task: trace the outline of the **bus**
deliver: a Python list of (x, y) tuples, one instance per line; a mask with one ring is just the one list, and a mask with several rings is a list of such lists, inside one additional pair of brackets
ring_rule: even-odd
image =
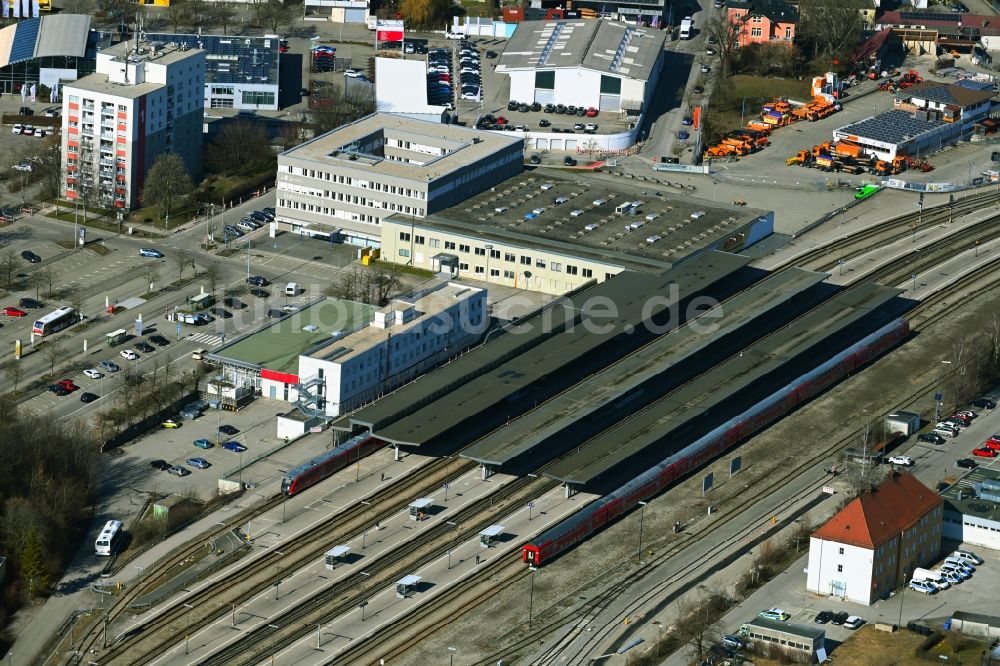
[(110, 556), (114, 554), (124, 535), (121, 521), (115, 520), (109, 520), (105, 525), (98, 537), (95, 544), (95, 551), (97, 556)]
[(77, 322), (76, 313), (74, 309), (68, 306), (59, 308), (52, 312), (35, 321), (31, 331), (36, 335), (43, 336), (57, 332)]

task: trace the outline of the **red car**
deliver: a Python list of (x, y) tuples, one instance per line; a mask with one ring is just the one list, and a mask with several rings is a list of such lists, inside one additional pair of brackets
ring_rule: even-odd
[(585, 111), (586, 117), (596, 117), (598, 114), (598, 109), (594, 107), (590, 107)]
[(20, 317), (24, 317), (27, 313), (23, 310), (13, 307), (3, 307), (3, 314), (7, 316)]
[(971, 425), (971, 418), (964, 414), (957, 413), (951, 415), (946, 418), (958, 420), (965, 424), (966, 426)]
[(59, 385), (70, 391), (74, 391), (78, 388), (71, 379), (65, 379), (55, 382)]
[(986, 448), (995, 450), (1000, 451), (1000, 441), (997, 441), (991, 438), (991, 439), (987, 440), (983, 443), (982, 448)]
[(978, 448), (972, 451), (972, 455), (982, 457), (986, 457), (990, 458), (997, 457), (1000, 451), (989, 448), (984, 448)]

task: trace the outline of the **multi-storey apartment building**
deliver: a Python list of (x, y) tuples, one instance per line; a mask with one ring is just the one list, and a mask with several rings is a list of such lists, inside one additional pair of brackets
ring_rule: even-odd
[(385, 113), (376, 113), (327, 133), (283, 152), (278, 159), (277, 182), (277, 219), (283, 228), (310, 236), (330, 237), (354, 244), (379, 246), (382, 220), (396, 212), (420, 218), (453, 205), (523, 171), (523, 139)]
[(148, 169), (161, 154), (172, 152), (181, 155), (193, 176), (200, 171), (205, 63), (205, 51), (181, 46), (163, 46), (157, 43), (128, 41), (97, 53), (96, 73), (65, 85), (63, 89), (62, 167), (65, 175), (64, 196), (74, 200), (87, 199), (91, 205), (127, 210), (137, 206)]

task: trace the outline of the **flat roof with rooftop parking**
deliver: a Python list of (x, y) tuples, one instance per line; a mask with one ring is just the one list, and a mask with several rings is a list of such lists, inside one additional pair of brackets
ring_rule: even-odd
[[(670, 435), (669, 450), (678, 451), (801, 374), (803, 367), (790, 367), (796, 359), (811, 353), (810, 363), (818, 363), (851, 344), (895, 316), (892, 312), (879, 310), (902, 291), (870, 283), (863, 283), (832, 298), (683, 386), (644, 408), (613, 428), (585, 443), (580, 450), (544, 471), (545, 476), (570, 484), (586, 485), (612, 473), (625, 463), (646, 453)], [(817, 356), (818, 348), (833, 338), (836, 342), (821, 359)], [(661, 460), (671, 453), (660, 448), (656, 456)], [(867, 318), (862, 331), (857, 324)]]
[[(578, 302), (585, 305), (588, 299), (598, 297), (613, 302), (617, 310), (600, 321), (604, 332), (592, 332), (592, 327), (580, 325), (580, 308), (556, 307), (574, 325), (564, 332), (546, 337), (536, 344), (512, 354), (507, 347), (496, 350), (510, 357), (496, 359), (488, 342), (475, 351), (460, 358), (465, 364), (452, 363), (428, 375), (409, 384), (387, 398), (393, 401), (391, 405), (381, 400), (351, 416), (352, 425), (372, 427), (373, 435), (390, 443), (415, 446), (423, 445), (461, 426), (465, 428), (462, 436), (474, 440), (477, 429), (488, 427), (490, 419), (517, 416), (521, 398), (530, 395), (541, 399), (622, 356), (652, 335), (643, 325), (645, 321), (666, 315), (672, 302), (688, 299), (715, 285), (730, 294), (744, 284), (738, 279), (725, 281), (746, 265), (749, 258), (713, 251), (662, 274), (622, 273), (582, 293)], [(458, 380), (475, 372), (474, 367), (491, 364), (496, 360), (500, 361), (492, 369), (463, 382)], [(508, 344), (516, 344), (523, 334), (511, 334), (500, 337)], [(409, 405), (414, 401), (422, 406), (411, 411)], [(429, 394), (435, 397), (429, 401), (421, 398)]]
[[(827, 275), (795, 268), (768, 277), (720, 304), (700, 322), (704, 325), (711, 325), (715, 329), (707, 332), (702, 327), (686, 324), (649, 344), (630, 356), (579, 383), (564, 393), (546, 402), (540, 409), (534, 410), (485, 437), (461, 453), (462, 457), (489, 465), (502, 466), (530, 453), (566, 430), (592, 418), (595, 413), (638, 391), (645, 395), (647, 383), (665, 381), (664, 376), (669, 374), (673, 385), (685, 381), (697, 368), (679, 374), (679, 363), (692, 360), (715, 342), (738, 331), (742, 337), (749, 333), (743, 329), (753, 320), (763, 317), (772, 318), (774, 308), (787, 308), (789, 299), (824, 280)], [(714, 359), (700, 358), (698, 367), (710, 366)], [(737, 343), (745, 347), (746, 339)]]
[(403, 215), (392, 215), (392, 221), (450, 233), (535, 248), (618, 265), (626, 269), (658, 272), (709, 248), (727, 251), (739, 251), (770, 233), (773, 216), (771, 212), (681, 196), (661, 186), (650, 184), (646, 186), (592, 177), (571, 178), (534, 172), (523, 173), (451, 207), (419, 219)]

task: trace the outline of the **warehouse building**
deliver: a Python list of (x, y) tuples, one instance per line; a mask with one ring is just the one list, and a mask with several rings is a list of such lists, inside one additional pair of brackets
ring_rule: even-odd
[(967, 544), (1000, 550), (1000, 470), (979, 467), (963, 477), (957, 482), (945, 489), (941, 494), (944, 504), (944, 515), (943, 532), (945, 538)]
[(551, 294), (562, 294), (593, 280), (600, 282), (625, 270), (656, 273), (712, 249), (739, 252), (772, 233), (774, 213), (673, 196), (603, 179), (570, 179), (530, 173), (516, 176), (451, 208), (421, 218), (396, 214), (382, 222), (381, 259), (449, 275)]
[(518, 137), (475, 130), (387, 113), (375, 113), (280, 153), (277, 172), (277, 219), (279, 227), (306, 235), (323, 237), (359, 245), (379, 246), (383, 219), (397, 213), (420, 219), (462, 201), (523, 171), (523, 140)]
[(496, 71), (510, 76), (510, 99), (524, 103), (561, 104), (638, 115), (644, 110), (655, 88), (663, 66), (666, 32), (657, 29), (643, 28), (607, 20), (580, 19), (555, 21), (524, 21), (519, 24), (504, 49), (496, 66)]
[(884, 160), (891, 160), (898, 155), (917, 156), (946, 147), (970, 135), (976, 123), (988, 116), (992, 107), (993, 90), (979, 90), (967, 85), (932, 82), (926, 82), (898, 92), (894, 101), (894, 109), (838, 129), (833, 132), (834, 141), (844, 140), (855, 143)]
[(926, 567), (937, 559), (941, 549), (943, 509), (944, 501), (910, 474), (893, 472), (883, 483), (860, 495), (811, 535), (806, 588), (809, 592), (837, 597), (865, 605), (870, 605), (905, 583), (916, 567)]
[(206, 55), (205, 69), (204, 108), (231, 108), (241, 110), (279, 110), (279, 39), (275, 37), (259, 37), (158, 33), (145, 33), (144, 39), (166, 45), (172, 44), (205, 51)]

